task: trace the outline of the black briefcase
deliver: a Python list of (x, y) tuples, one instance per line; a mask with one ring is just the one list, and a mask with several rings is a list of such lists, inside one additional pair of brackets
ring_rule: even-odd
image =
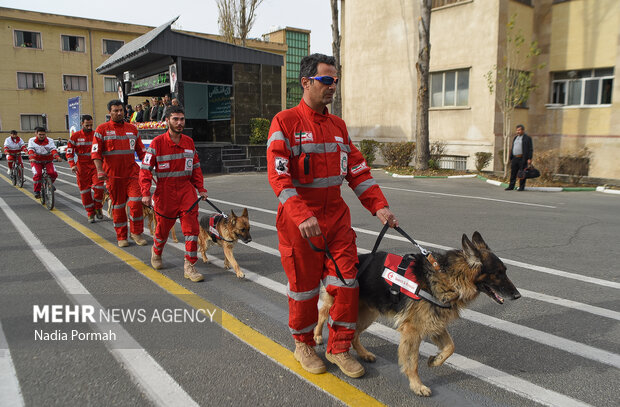
[(528, 179), (540, 177), (540, 175), (541, 175), (539, 170), (532, 166), (528, 167), (523, 170), (519, 170), (517, 177), (519, 179)]

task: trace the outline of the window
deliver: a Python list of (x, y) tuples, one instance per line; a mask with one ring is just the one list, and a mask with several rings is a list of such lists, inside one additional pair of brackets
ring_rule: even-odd
[(104, 77), (104, 92), (116, 92), (117, 90), (116, 85), (117, 81), (115, 77)]
[(469, 69), (463, 70), (439, 72), (431, 73), (431, 92), (430, 96), (431, 100), (431, 107), (468, 106), (469, 82)]
[(33, 32), (16, 30), (15, 29), (14, 34), (15, 46), (17, 47), (41, 49), (41, 34), (37, 32)]
[(431, 6), (433, 9), (450, 5), (463, 2), (469, 0), (432, 0)]
[(43, 74), (41, 73), (17, 72), (17, 77), (18, 89), (44, 89), (44, 81)]
[(65, 91), (87, 91), (87, 77), (85, 76), (63, 75), (63, 86)]
[(612, 95), (614, 68), (602, 68), (576, 71), (556, 72), (552, 73), (551, 99), (551, 103), (566, 106), (583, 106), (610, 105), (612, 102)]
[(110, 55), (114, 54), (114, 53), (124, 45), (124, 41), (114, 40), (108, 40), (104, 39), (103, 42), (103, 54)]
[(61, 35), (62, 49), (64, 51), (85, 52), (85, 45), (84, 37)]
[(43, 115), (40, 114), (36, 115), (32, 115), (26, 114), (24, 115), (20, 115), (21, 127), (21, 131), (33, 131), (37, 127), (45, 127), (44, 124), (45, 120)]

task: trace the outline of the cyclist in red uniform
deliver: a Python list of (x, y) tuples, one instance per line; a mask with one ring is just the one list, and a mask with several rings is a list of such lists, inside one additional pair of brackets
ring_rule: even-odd
[(10, 174), (14, 162), (16, 162), (23, 166), (21, 155), (22, 151), (27, 152), (26, 146), (24, 142), (18, 135), (17, 130), (10, 130), (10, 137), (6, 138), (4, 145), (4, 151), (7, 156), (8, 165), (9, 167), (8, 174)]
[(52, 160), (63, 161), (59, 155), (55, 144), (52, 139), (46, 136), (46, 130), (42, 127), (35, 127), (35, 137), (30, 138), (27, 147), (33, 173), (34, 193), (36, 199), (40, 198), (41, 183), (42, 171), (44, 166), (53, 183), (58, 175), (53, 164)]

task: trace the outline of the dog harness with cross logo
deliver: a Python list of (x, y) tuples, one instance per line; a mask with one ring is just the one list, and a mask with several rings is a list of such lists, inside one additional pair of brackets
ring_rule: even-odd
[(216, 241), (217, 240), (224, 240), (217, 230), (217, 226), (219, 222), (223, 219), (224, 219), (224, 215), (220, 214), (214, 214), (216, 215), (212, 215), (209, 219), (209, 234), (212, 240)]
[(450, 308), (450, 305), (445, 304), (438, 300), (431, 294), (421, 289), (414, 274), (415, 260), (413, 255), (400, 256), (390, 253), (388, 253), (384, 262), (384, 270), (382, 276), (390, 287), (393, 302), (398, 302), (400, 298), (400, 292), (415, 300), (424, 299), (443, 308)]

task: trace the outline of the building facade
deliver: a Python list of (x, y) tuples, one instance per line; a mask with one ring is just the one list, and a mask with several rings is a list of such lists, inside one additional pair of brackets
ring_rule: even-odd
[(106, 102), (117, 97), (116, 77), (98, 75), (95, 69), (124, 44), (149, 31), (151, 27), (110, 22), (4, 8), (0, 8), (0, 52), (5, 63), (0, 64), (0, 138), (4, 139), (13, 128), (25, 138), (31, 137), (35, 126), (46, 126), (52, 138), (68, 138), (67, 99), (81, 96), (81, 110), (83, 114), (92, 114), (96, 123), (104, 122), (107, 112)]
[(286, 108), (291, 108), (298, 105), (302, 97), (303, 91), (300, 85), (299, 77), (300, 65), (301, 59), (310, 54), (310, 30), (288, 27), (276, 30), (262, 36), (267, 42), (282, 43), (287, 45), (285, 68), (285, 75), (283, 75), (283, 81), (282, 85), (285, 90), (285, 97)]
[[(431, 14), (430, 103), (429, 121), (430, 140), (447, 142), (447, 154), (467, 156), (467, 169), (475, 168), (474, 155), (479, 151), (494, 153), (493, 169), (502, 169), (501, 161), (503, 117), (493, 95), (489, 90), (485, 75), (503, 62), (507, 43), (507, 24), (514, 18), (516, 31), (522, 34), (526, 44), (536, 40), (541, 51), (538, 56), (522, 63), (517, 69), (533, 72), (537, 87), (525, 104), (514, 111), (511, 127), (521, 122), (533, 138), (535, 151), (556, 149), (564, 156), (586, 147), (593, 153), (588, 176), (603, 178), (620, 178), (620, 168), (613, 160), (620, 152), (620, 86), (614, 74), (620, 65), (620, 2), (613, 0), (435, 0)], [(418, 52), (418, 20), (420, 13), (418, 2), (400, 2), (395, 6), (386, 0), (343, 0), (341, 17), (343, 81), (343, 113), (353, 140), (374, 139), (381, 141), (414, 140), (417, 85), (416, 63)]]

